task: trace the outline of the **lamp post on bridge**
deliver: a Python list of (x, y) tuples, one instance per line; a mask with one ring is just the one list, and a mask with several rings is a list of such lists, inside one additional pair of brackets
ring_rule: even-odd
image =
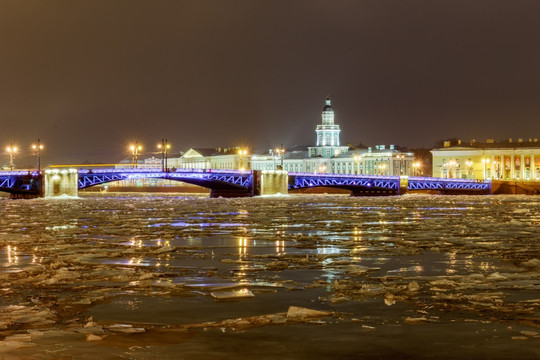
[(417, 161), (412, 164), (413, 170), (413, 176), (418, 176), (418, 171), (420, 167), (420, 163), (421, 162)]
[(490, 159), (485, 157), (482, 158), (483, 168), (483, 180), (486, 180), (487, 171), (486, 168), (487, 165), (485, 165), (490, 163)]
[(33, 144), (31, 148), (37, 152), (37, 168), (38, 174), (40, 171), (40, 153), (43, 148), (44, 148), (42, 144), (40, 143), (40, 139), (37, 139), (37, 144)]
[(275, 151), (278, 155), (280, 158), (280, 169), (278, 170), (283, 170), (284, 155), (285, 149), (284, 150), (283, 145), (282, 143), (280, 148), (276, 148)]
[[(362, 155), (358, 155), (356, 153), (353, 157), (355, 162), (355, 174), (357, 175), (361, 173), (360, 169), (361, 163), (362, 165)], [(360, 163), (360, 166), (359, 165)]]
[(133, 168), (137, 168), (138, 166), (138, 159), (139, 151), (142, 150), (142, 146), (137, 144), (139, 143), (137, 142), (135, 142), (135, 144), (130, 146), (130, 150), (132, 151), (132, 156)]
[[(450, 160), (448, 164), (448, 177), (451, 178), (457, 178), (457, 168), (458, 164), (456, 160)], [(452, 168), (454, 168), (454, 172), (452, 175)]]
[(397, 160), (398, 158), (399, 164), (399, 176), (401, 176), (403, 172), (402, 168), (403, 164), (404, 156), (403, 154), (400, 154), (396, 155)]
[(246, 149), (239, 149), (238, 151), (238, 155), (240, 155), (240, 165), (239, 163), (240, 170), (245, 170), (246, 167), (244, 167), (244, 159), (248, 154), (248, 150)]
[(170, 144), (168, 144), (168, 140), (166, 139), (162, 139), (161, 142), (161, 144), (158, 144), (158, 149), (162, 150), (161, 151), (162, 157), (162, 171), (166, 171), (168, 168), (167, 161), (168, 149), (170, 149)]
[(18, 150), (17, 147), (12, 145), (12, 143), (10, 143), (10, 144), (6, 149), (10, 156), (10, 171), (13, 171), (13, 159), (14, 155), (17, 151)]

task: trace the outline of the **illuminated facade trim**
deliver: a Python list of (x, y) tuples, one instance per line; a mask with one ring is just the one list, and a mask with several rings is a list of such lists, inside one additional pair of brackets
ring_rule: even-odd
[(536, 181), (540, 180), (540, 143), (536, 147), (533, 142), (533, 146), (515, 147), (449, 147), (432, 150), (433, 160), (433, 176), (445, 178), (455, 178), (485, 180), (509, 180)]

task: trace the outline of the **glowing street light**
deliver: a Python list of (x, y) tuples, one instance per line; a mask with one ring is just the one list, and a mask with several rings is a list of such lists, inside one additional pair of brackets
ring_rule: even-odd
[(361, 164), (362, 160), (362, 155), (357, 155), (356, 153), (353, 157), (355, 162), (355, 174), (357, 174), (357, 175), (361, 173), (359, 163)]
[(244, 157), (248, 155), (248, 151), (246, 148), (242, 148), (238, 150), (238, 155), (240, 155), (240, 170), (245, 170), (244, 161)]
[(170, 148), (170, 144), (168, 144), (168, 140), (166, 139), (162, 139), (160, 144), (157, 145), (158, 149), (162, 150), (161, 151), (162, 157), (162, 171), (166, 171), (168, 168), (167, 161), (167, 157), (168, 151)]
[(280, 157), (280, 169), (278, 170), (283, 170), (283, 161), (285, 149), (283, 148), (283, 144), (281, 144), (281, 147), (275, 149), (275, 153)]
[(418, 171), (421, 166), (421, 163), (418, 161), (417, 161), (412, 164), (413, 170), (413, 176), (417, 176), (418, 175)]
[(42, 149), (43, 151), (44, 146), (40, 143), (40, 139), (37, 139), (37, 144), (33, 144), (32, 147), (32, 149), (36, 151), (37, 157), (37, 170), (39, 173), (40, 169), (40, 153)]
[(485, 157), (483, 159), (482, 157), (483, 169), (483, 180), (487, 179), (486, 178), (486, 168), (487, 164), (491, 163), (490, 162), (490, 159)]
[(10, 144), (6, 149), (10, 156), (10, 171), (13, 171), (13, 160), (14, 154), (18, 151), (17, 147), (12, 145), (12, 143), (10, 143)]
[(448, 172), (448, 176), (449, 178), (453, 178), (452, 173), (452, 167), (456, 167), (457, 166), (457, 162), (454, 160), (450, 160), (448, 164), (449, 168)]
[(142, 149), (142, 146), (137, 144), (139, 143), (137, 142), (134, 143), (136, 144), (131, 145), (130, 148), (132, 156), (133, 168), (137, 168), (138, 166), (138, 159), (139, 153)]
[(377, 170), (378, 175), (385, 175), (386, 164), (384, 163), (382, 163), (377, 166), (378, 172)]
[(404, 154), (400, 154), (396, 155), (396, 157), (399, 161), (399, 174), (401, 177), (402, 173), (402, 167), (404, 158)]
[(473, 171), (472, 167), (473, 163), (470, 159), (465, 161), (465, 165), (467, 170), (467, 176), (473, 177)]

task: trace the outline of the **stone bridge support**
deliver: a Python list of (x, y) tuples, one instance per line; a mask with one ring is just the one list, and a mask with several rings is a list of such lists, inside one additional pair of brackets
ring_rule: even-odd
[(78, 173), (76, 169), (67, 169), (59, 170), (53, 169), (55, 170), (46, 170), (44, 176), (44, 189), (43, 189), (45, 197), (50, 197), (66, 195), (71, 196), (78, 196)]
[(285, 195), (288, 194), (288, 175), (287, 171), (279, 170), (262, 170), (260, 173), (260, 188), (259, 195), (270, 195), (281, 194)]

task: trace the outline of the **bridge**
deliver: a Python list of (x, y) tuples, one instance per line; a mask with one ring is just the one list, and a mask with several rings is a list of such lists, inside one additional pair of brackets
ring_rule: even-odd
[(148, 178), (155, 178), (180, 181), (209, 188), (211, 197), (240, 197), (282, 193), (286, 193), (290, 190), (321, 187), (345, 189), (350, 191), (352, 196), (372, 196), (399, 195), (408, 192), (426, 192), (442, 194), (491, 194), (491, 182), (465, 179), (445, 179), (439, 178), (333, 174), (289, 173), (277, 170), (258, 171), (182, 169), (167, 171), (140, 169), (54, 169), (40, 172), (26, 171), (0, 172), (0, 191), (11, 193), (10, 198), (29, 198), (47, 196), (56, 196), (64, 194), (76, 196), (79, 190), (115, 181)]

